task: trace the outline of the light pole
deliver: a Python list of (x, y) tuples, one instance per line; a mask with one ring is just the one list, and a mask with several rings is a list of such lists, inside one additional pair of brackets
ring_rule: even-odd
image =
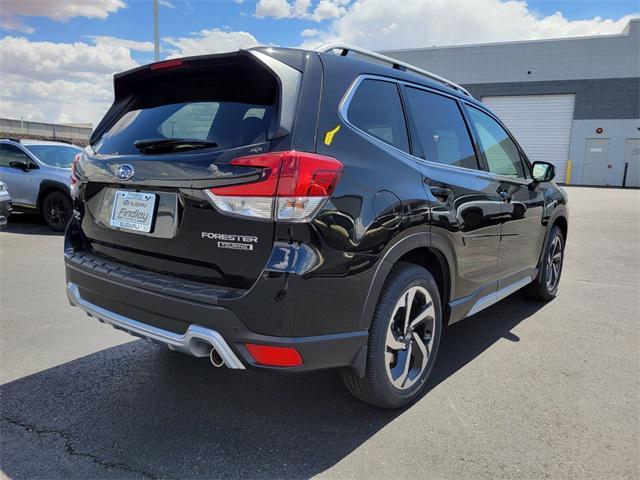
[(159, 0), (153, 0), (153, 12), (154, 34), (154, 48), (155, 60), (157, 63), (160, 59), (159, 40), (159, 23), (158, 19), (159, 13)]

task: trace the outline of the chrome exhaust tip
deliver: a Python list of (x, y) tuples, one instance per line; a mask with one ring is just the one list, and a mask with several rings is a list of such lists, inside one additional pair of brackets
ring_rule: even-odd
[(209, 355), (210, 360), (213, 366), (217, 368), (224, 366), (224, 361), (218, 352), (215, 348), (212, 348)]

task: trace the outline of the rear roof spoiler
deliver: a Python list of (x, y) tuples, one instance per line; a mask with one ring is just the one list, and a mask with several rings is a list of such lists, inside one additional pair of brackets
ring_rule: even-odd
[(146, 65), (114, 75), (114, 102), (103, 118), (92, 132), (89, 143), (93, 145), (113, 124), (131, 102), (131, 95), (128, 91), (135, 82), (151, 76), (161, 75), (165, 72), (170, 72), (174, 69), (196, 64), (205, 64), (212, 61), (242, 57), (249, 57), (273, 74), (277, 80), (280, 88), (277, 96), (278, 114), (275, 126), (270, 133), (271, 138), (283, 137), (292, 131), (294, 121), (298, 95), (301, 87), (302, 73), (298, 70), (270, 56), (268, 48), (255, 48), (227, 53), (187, 57), (162, 61)]

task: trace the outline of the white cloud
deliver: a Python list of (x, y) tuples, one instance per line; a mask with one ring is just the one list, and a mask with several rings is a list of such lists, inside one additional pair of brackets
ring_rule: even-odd
[[(358, 0), (345, 7), (345, 11), (318, 36), (320, 41), (339, 40), (374, 49), (387, 49), (506, 41), (620, 33), (632, 15), (615, 20), (598, 17), (581, 20), (568, 20), (559, 12), (545, 17), (537, 15), (522, 1), (481, 0), (464, 2), (453, 0), (444, 0), (431, 2), (375, 0)], [(318, 45), (318, 39), (304, 41), (303, 46), (308, 47)]]
[(346, 5), (349, 1), (324, 0), (320, 0), (320, 1), (314, 10), (311, 18), (314, 20), (319, 22), (326, 19), (334, 18), (338, 18), (346, 13), (346, 8), (342, 5)]
[(167, 0), (159, 0), (159, 5), (172, 9), (175, 9), (175, 5), (171, 2)]
[(286, 18), (297, 18), (314, 20), (318, 22), (332, 18), (336, 18), (342, 15), (347, 11), (345, 7), (351, 0), (320, 0), (310, 13), (311, 0), (259, 0), (256, 6), (255, 16), (259, 18), (272, 17), (277, 19)]
[(14, 74), (23, 76), (27, 78), (48, 81), (56, 79), (76, 78), (78, 76), (111, 74), (115, 72), (132, 68), (138, 65), (132, 58), (129, 49), (123, 46), (100, 43), (93, 45), (78, 42), (74, 43), (56, 43), (44, 41), (33, 42), (23, 37), (9, 37), (0, 38), (0, 63), (3, 75)]
[(307, 12), (311, 4), (311, 0), (295, 0), (291, 7), (291, 13), (293, 17), (300, 18), (305, 18), (308, 14)]
[(255, 37), (247, 32), (216, 29), (207, 30), (205, 29), (186, 37), (165, 37), (161, 40), (171, 46), (168, 50), (169, 53), (168, 58), (176, 57), (216, 53), (233, 51), (243, 48), (251, 48), (260, 44)]
[(2, 6), (0, 10), (0, 28), (31, 33), (35, 30), (23, 21), (21, 17), (36, 16), (47, 17), (55, 21), (65, 21), (77, 16), (89, 18), (104, 19), (111, 14), (126, 6), (123, 0), (49, 0), (45, 1), (39, 0), (2, 0)]
[(96, 45), (119, 46), (135, 51), (144, 52), (150, 52), (154, 50), (154, 46), (153, 42), (145, 41), (138, 41), (125, 39), (109, 36), (88, 36)]
[(5, 117), (49, 121), (62, 121), (69, 118), (76, 122), (86, 122), (97, 123), (112, 101), (112, 74), (139, 66), (131, 57), (131, 50), (126, 45), (129, 41), (118, 39), (103, 44), (104, 37), (98, 37), (93, 45), (79, 42), (73, 43), (33, 42), (25, 37), (0, 37), (0, 64), (2, 68), (2, 81), (0, 85), (0, 116)]
[[(113, 99), (113, 74), (140, 66), (132, 57), (131, 51), (153, 51), (153, 43), (106, 36), (91, 36), (86, 42), (58, 43), (43, 41), (32, 41), (24, 37), (7, 36), (0, 39), (0, 67), (2, 78), (0, 85), (0, 117), (19, 118), (52, 122), (68, 121), (97, 123), (107, 110)], [(170, 57), (222, 52), (252, 47), (258, 45), (257, 39), (247, 32), (212, 29), (198, 32), (185, 37), (170, 37), (162, 39)]]
[(300, 36), (303, 37), (314, 37), (319, 35), (320, 34), (319, 30), (315, 29), (305, 29), (301, 31)]
[(259, 18), (271, 17), (278, 18), (286, 18), (291, 16), (291, 6), (287, 0), (259, 0), (256, 6), (255, 16)]

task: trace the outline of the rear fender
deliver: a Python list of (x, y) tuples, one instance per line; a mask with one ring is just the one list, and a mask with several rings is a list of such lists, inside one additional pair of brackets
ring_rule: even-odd
[(43, 201), (46, 195), (55, 190), (63, 191), (68, 197), (70, 194), (70, 189), (69, 185), (56, 181), (52, 180), (43, 180), (40, 184), (37, 200), (37, 208), (41, 209)]
[[(448, 280), (448, 292), (454, 292), (455, 275), (452, 269), (453, 257), (449, 248), (446, 243), (437, 237), (433, 238), (426, 227), (404, 232), (386, 248), (376, 268), (365, 302), (359, 325), (359, 329), (369, 329), (380, 294), (385, 281), (395, 264), (406, 254), (416, 249), (428, 247), (447, 263), (448, 273), (446, 281)], [(446, 307), (447, 298), (444, 301)]]

